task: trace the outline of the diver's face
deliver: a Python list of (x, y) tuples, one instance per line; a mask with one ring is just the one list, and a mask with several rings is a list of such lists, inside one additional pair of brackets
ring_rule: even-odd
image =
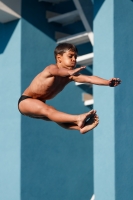
[(76, 65), (77, 53), (70, 50), (69, 50), (64, 53), (62, 54), (64, 55), (60, 55), (59, 61), (61, 64), (61, 66), (66, 68), (71, 69), (75, 68)]

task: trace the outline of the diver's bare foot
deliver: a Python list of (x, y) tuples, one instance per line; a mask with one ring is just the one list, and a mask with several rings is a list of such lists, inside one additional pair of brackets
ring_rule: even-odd
[(99, 119), (97, 115), (93, 115), (95, 116), (92, 116), (88, 122), (86, 122), (84, 127), (80, 129), (80, 133), (84, 134), (85, 133), (91, 130), (96, 127), (99, 123)]
[(78, 119), (77, 124), (79, 127), (79, 128), (83, 128), (87, 119), (90, 118), (96, 114), (96, 111), (95, 110), (91, 110), (90, 112), (79, 115)]

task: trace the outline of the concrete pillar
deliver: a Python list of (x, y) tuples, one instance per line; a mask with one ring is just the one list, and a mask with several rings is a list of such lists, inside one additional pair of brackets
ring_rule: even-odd
[(0, 199), (7, 200), (20, 200), (20, 151), (21, 147), (20, 142), (21, 134), (20, 130), (21, 126), (21, 117), (18, 111), (17, 106), (17, 102), (21, 92), (21, 83), (20, 79), (21, 67), (21, 53), (20, 55), (21, 47), (21, 21), (15, 21), (5, 24), (0, 24), (0, 64), (1, 68), (0, 73), (0, 89), (1, 93), (0, 98)]
[(133, 115), (132, 111), (133, 107), (132, 103), (133, 99), (132, 86), (133, 63), (132, 59), (133, 51), (133, 39), (132, 41), (133, 23), (132, 17), (133, 9), (133, 1), (116, 0), (114, 1), (109, 0), (103, 1), (96, 0), (94, 3), (95, 16), (94, 21), (94, 32), (95, 38), (94, 53), (95, 57), (94, 62), (94, 74), (107, 79), (114, 77), (118, 77), (122, 79), (122, 84), (116, 88), (94, 86), (94, 95), (95, 103), (94, 107), (97, 111), (100, 118), (100, 124), (94, 131), (94, 187), (96, 200), (119, 200), (130, 199), (132, 198), (133, 182), (131, 178), (133, 175), (133, 165), (132, 161), (133, 149), (133, 128), (131, 124), (132, 123)]

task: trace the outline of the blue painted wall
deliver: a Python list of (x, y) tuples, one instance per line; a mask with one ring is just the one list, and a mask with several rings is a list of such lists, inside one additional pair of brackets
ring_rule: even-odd
[(132, 57), (133, 53), (133, 16), (132, 18), (133, 10), (133, 3), (131, 0), (127, 1), (121, 0), (115, 0), (114, 3), (114, 66), (114, 72), (116, 76), (120, 76), (122, 80), (122, 87), (117, 88), (115, 91), (115, 153), (116, 151), (115, 158), (116, 159), (115, 166), (116, 170), (115, 174), (116, 178), (116, 185), (115, 183), (116, 191), (116, 200), (132, 199), (133, 197), (133, 164), (132, 160), (133, 156), (133, 128), (132, 124), (133, 118), (133, 92), (132, 88), (133, 82), (133, 61)]
[(95, 86), (94, 88), (95, 110), (97, 108), (100, 119), (100, 124), (94, 131), (94, 188), (96, 199), (109, 200), (117, 200), (132, 199), (133, 183), (132, 177), (133, 173), (132, 155), (133, 153), (133, 136), (132, 138), (133, 128), (131, 124), (133, 116), (132, 111), (133, 107), (132, 104), (133, 98), (132, 87), (133, 61), (132, 62), (133, 48), (132, 34), (133, 30), (133, 20), (132, 16), (133, 10), (133, 2), (131, 1), (118, 0), (112, 1), (108, 0), (104, 1), (95, 1), (94, 30), (95, 40), (94, 55), (95, 53), (94, 66), (94, 74), (108, 79), (112, 77), (120, 77), (122, 80), (122, 85), (116, 88), (102, 87)]
[[(98, 115), (100, 119), (100, 123), (96, 129), (94, 129), (94, 192), (97, 200), (115, 200), (115, 164), (114, 133), (114, 89), (109, 87), (98, 86), (94, 86), (94, 107), (97, 111)], [(114, 77), (114, 42), (113, 44), (114, 38), (114, 23), (113, 19), (114, 5), (113, 1), (107, 0), (104, 3), (97, 0), (94, 5), (95, 12), (94, 27), (94, 33), (95, 37), (94, 44), (94, 74), (103, 78), (109, 79)]]
[(17, 109), (17, 101), (20, 95), (21, 91), (21, 52), (20, 54), (21, 46), (21, 21), (16, 21), (5, 24), (0, 24), (0, 64), (1, 68), (0, 77), (0, 93), (1, 91), (0, 100), (0, 200), (20, 200), (20, 165), (21, 161), (20, 156), (20, 140), (21, 128), (20, 130), (21, 122), (21, 117)]

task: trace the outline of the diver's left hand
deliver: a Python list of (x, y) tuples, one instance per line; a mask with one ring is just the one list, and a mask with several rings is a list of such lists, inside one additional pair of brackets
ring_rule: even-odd
[(118, 78), (113, 78), (109, 80), (109, 86), (112, 87), (119, 86), (117, 85), (121, 84), (121, 80)]

